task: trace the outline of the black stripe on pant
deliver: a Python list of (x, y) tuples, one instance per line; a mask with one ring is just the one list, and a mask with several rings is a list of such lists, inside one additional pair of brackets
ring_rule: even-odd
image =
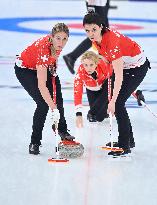
[[(32, 129), (31, 142), (34, 144), (40, 144), (40, 140), (42, 139), (42, 132), (46, 118), (49, 108), (47, 104), (44, 100), (38, 88), (37, 72), (33, 70), (22, 68), (19, 67), (15, 65), (15, 73), (19, 81), (24, 88), (33, 99), (36, 103), (37, 106), (33, 117), (33, 124)], [(60, 81), (58, 76), (55, 78), (56, 82), (56, 98), (57, 108), (59, 109), (60, 115), (60, 119), (59, 123), (58, 128), (61, 131), (65, 131), (67, 130), (67, 126), (66, 121), (64, 115), (63, 100), (61, 90), (61, 86)], [(47, 87), (50, 93), (52, 98), (53, 98), (53, 92), (52, 79), (51, 75), (49, 71), (47, 71)]]

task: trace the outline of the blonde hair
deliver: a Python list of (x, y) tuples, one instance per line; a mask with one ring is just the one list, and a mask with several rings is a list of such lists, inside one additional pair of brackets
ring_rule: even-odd
[(98, 63), (100, 59), (100, 56), (94, 52), (92, 51), (86, 51), (81, 57), (81, 62), (82, 62), (86, 59), (92, 60), (95, 64), (99, 64)]
[(65, 32), (69, 38), (69, 30), (67, 25), (63, 23), (57, 23), (52, 29), (52, 35), (54, 35), (59, 32)]
[[(57, 33), (61, 32), (65, 32), (69, 38), (69, 29), (67, 25), (63, 23), (58, 23), (55, 25), (54, 26), (52, 29), (52, 33), (51, 31), (52, 36), (56, 34)], [(56, 51), (53, 45), (52, 44), (50, 50), (51, 48), (51, 55), (55, 57), (56, 57)], [(52, 42), (52, 37), (50, 37), (49, 40), (49, 42), (53, 43)]]

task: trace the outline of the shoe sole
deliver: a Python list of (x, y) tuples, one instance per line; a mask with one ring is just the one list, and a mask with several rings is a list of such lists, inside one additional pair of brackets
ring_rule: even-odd
[(41, 153), (39, 152), (35, 152), (29, 151), (29, 154), (37, 155)]

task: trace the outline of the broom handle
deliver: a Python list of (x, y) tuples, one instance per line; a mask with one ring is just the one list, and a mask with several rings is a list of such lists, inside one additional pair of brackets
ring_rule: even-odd
[[(156, 118), (157, 118), (157, 115), (154, 113), (152, 111), (148, 106), (146, 103), (141, 100), (142, 101), (140, 101), (143, 106)], [(135, 92), (133, 92), (132, 94), (137, 100), (137, 96)]]
[[(58, 124), (55, 124), (55, 145), (56, 149), (55, 147), (56, 156), (59, 157), (59, 146), (58, 148), (59, 143), (58, 128)], [(53, 92), (53, 100), (56, 105), (56, 89), (55, 76), (52, 77)]]
[[(111, 146), (111, 150), (113, 147), (113, 132), (112, 134), (113, 130), (112, 132), (113, 128), (112, 119), (112, 114), (110, 111), (109, 115), (110, 123), (110, 132)], [(109, 73), (108, 74), (108, 99), (109, 103), (111, 99), (111, 79)]]

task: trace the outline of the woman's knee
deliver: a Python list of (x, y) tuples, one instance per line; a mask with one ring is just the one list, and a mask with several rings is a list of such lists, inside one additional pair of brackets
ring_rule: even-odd
[(117, 113), (122, 112), (125, 108), (125, 102), (121, 101), (116, 101), (115, 106), (115, 112)]
[(43, 113), (47, 113), (49, 109), (49, 107), (46, 102), (42, 101), (40, 102), (38, 102), (37, 105), (37, 109), (43, 112)]

